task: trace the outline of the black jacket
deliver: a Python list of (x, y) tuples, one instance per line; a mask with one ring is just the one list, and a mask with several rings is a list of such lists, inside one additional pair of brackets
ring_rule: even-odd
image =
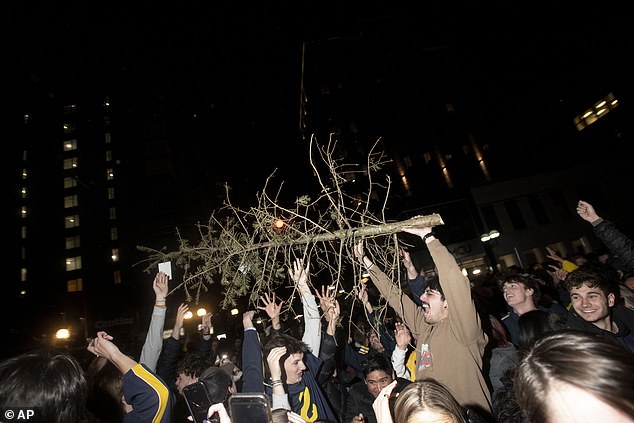
[[(350, 423), (354, 417), (360, 413), (362, 413), (367, 423), (377, 423), (377, 419), (373, 410), (372, 405), (375, 399), (368, 391), (365, 381), (354, 383), (350, 389), (343, 415), (343, 423)], [(397, 377), (397, 384), (392, 393), (400, 392), (408, 385), (412, 382), (403, 378)], [(396, 398), (391, 398), (390, 401), (391, 409), (393, 409)]]

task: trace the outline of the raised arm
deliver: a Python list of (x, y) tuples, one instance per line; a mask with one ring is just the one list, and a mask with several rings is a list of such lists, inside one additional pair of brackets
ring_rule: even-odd
[(168, 291), (168, 275), (162, 272), (158, 272), (153, 281), (153, 288), (155, 295), (155, 301), (150, 324), (140, 356), (139, 362), (146, 365), (150, 370), (155, 371), (162, 347), (163, 341), (162, 337), (166, 312), (166, 298)]
[(426, 283), (424, 275), (420, 272), (417, 271), (411, 259), (411, 256), (409, 252), (401, 248), (400, 253), (403, 264), (406, 269), (408, 277), (408, 283), (412, 296), (413, 301), (420, 306), (422, 305), (420, 298), (424, 291), (425, 291)]
[[(438, 273), (439, 281), (450, 309), (451, 311), (449, 321), (453, 331), (463, 345), (468, 345), (481, 338), (483, 332), (479, 316), (472, 298), (470, 281), (463, 273), (455, 258), (441, 242), (436, 239), (430, 227), (421, 228), (405, 227), (402, 231), (420, 236), (427, 246)], [(412, 329), (408, 321), (404, 322)]]
[(369, 272), (373, 282), (381, 294), (387, 301), (388, 303), (403, 320), (408, 326), (416, 338), (423, 331), (426, 326), (422, 317), (422, 309), (408, 296), (403, 294), (400, 288), (393, 283), (382, 270), (379, 269), (365, 253), (363, 245), (363, 241), (359, 241), (354, 248), (354, 254), (356, 259), (364, 266), (365, 270)]
[(184, 316), (188, 309), (187, 304), (181, 303), (177, 310), (175, 321), (172, 332), (172, 335), (163, 341), (163, 350), (157, 365), (157, 372), (161, 378), (169, 383), (171, 388), (174, 388), (174, 382), (176, 378), (176, 370), (177, 364), (182, 348), (182, 342), (180, 339), (180, 330), (183, 326)]
[(608, 249), (611, 255), (618, 256), (623, 265), (630, 271), (634, 271), (634, 241), (618, 230), (613, 223), (600, 217), (596, 212), (593, 206), (586, 201), (580, 200), (577, 206), (577, 213), (585, 220), (592, 224), (594, 233)]
[(168, 388), (164, 382), (145, 366), (138, 363), (133, 359), (122, 353), (112, 341), (114, 338), (101, 330), (88, 346), (88, 350), (98, 357), (103, 356), (115, 365), (123, 375), (123, 389), (125, 401), (132, 406), (132, 410), (128, 414), (126, 420), (133, 421), (162, 422), (172, 422), (171, 415), (172, 400)]
[(244, 335), (242, 351), (242, 359), (243, 383), (242, 392), (264, 392), (264, 381), (262, 361), (262, 355), (261, 346), (257, 332), (253, 324), (254, 311), (250, 310), (243, 314), (243, 320)]
[(308, 284), (309, 268), (309, 264), (304, 265), (303, 259), (297, 259), (293, 262), (292, 269), (288, 268), (291, 279), (294, 283), (301, 297), (303, 308), (305, 327), (302, 340), (310, 349), (313, 355), (318, 357), (319, 353), (321, 338), (321, 319), (318, 306)]
[(411, 376), (409, 371), (406, 366), (405, 362), (409, 344), (411, 341), (411, 335), (408, 328), (403, 324), (398, 321), (395, 325), (395, 332), (396, 344), (391, 357), (393, 368), (397, 376), (410, 380)]

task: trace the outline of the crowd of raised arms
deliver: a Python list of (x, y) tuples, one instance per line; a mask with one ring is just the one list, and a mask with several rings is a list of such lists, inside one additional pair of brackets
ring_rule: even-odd
[[(350, 322), (343, 323), (337, 292), (324, 286), (316, 290), (310, 279), (310, 263), (295, 258), (287, 272), (303, 308), (303, 325), (291, 325), (286, 305), (275, 292), (263, 293), (256, 309), (243, 313), (241, 334), (234, 339), (219, 341), (211, 335), (212, 313), (203, 316), (199, 330), (186, 343), (181, 331), (189, 305), (183, 304), (173, 310), (167, 308), (168, 276), (160, 271), (153, 280), (155, 302), (146, 338), (138, 358), (120, 349), (116, 339), (104, 331), (97, 332), (86, 348), (91, 360), (83, 366), (73, 355), (38, 349), (0, 362), (0, 407), (6, 422), (19, 411), (31, 410), (37, 422), (198, 422), (241, 423), (277, 422), (388, 423), (430, 422), (485, 423), (634, 422), (634, 243), (611, 222), (598, 216), (592, 204), (579, 200), (576, 213), (589, 224), (605, 248), (605, 254), (579, 254), (564, 257), (548, 247), (548, 260), (529, 269), (513, 269), (469, 279), (431, 228), (406, 227), (401, 230), (421, 239), (433, 260), (434, 272), (428, 275), (415, 264), (408, 250), (399, 251), (409, 284), (402, 285), (390, 279), (365, 250), (363, 240), (355, 243), (353, 260), (364, 270), (364, 281), (355, 284), (355, 308), (350, 314)], [(244, 418), (240, 408), (248, 398), (262, 399), (263, 418)], [(162, 339), (166, 315), (175, 316), (171, 336)], [(201, 411), (193, 397), (195, 390), (207, 399)], [(256, 313), (265, 318), (266, 325), (256, 324)]]

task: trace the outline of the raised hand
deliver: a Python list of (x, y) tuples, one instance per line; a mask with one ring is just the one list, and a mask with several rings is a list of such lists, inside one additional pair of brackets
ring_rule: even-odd
[(330, 321), (329, 318), (329, 312), (330, 308), (334, 306), (334, 303), (336, 294), (334, 289), (330, 289), (322, 285), (321, 290), (321, 294), (315, 289), (315, 295), (319, 300), (321, 310), (326, 321)]
[(360, 284), (355, 290), (357, 297), (362, 303), (365, 307), (365, 304), (369, 302), (369, 300), (366, 285), (364, 284)]
[(303, 295), (310, 295), (310, 289), (308, 285), (308, 280), (309, 264), (304, 265), (303, 259), (296, 259), (293, 263), (292, 269), (289, 267), (289, 274), (292, 280)]
[(590, 223), (591, 223), (601, 218), (598, 216), (593, 206), (589, 203), (580, 199), (577, 206), (577, 212), (580, 217)]
[(202, 325), (202, 331), (203, 335), (209, 335), (212, 326), (211, 323), (211, 319), (213, 315), (213, 313), (209, 312), (203, 316), (201, 321)]
[(330, 322), (337, 322), (338, 319), (340, 315), (340, 306), (338, 301), (333, 297), (331, 305), (328, 310), (328, 316), (327, 321)]
[(165, 300), (168, 292), (168, 275), (163, 272), (158, 272), (155, 277), (153, 281), (153, 289), (155, 293), (156, 304), (165, 304)]
[(177, 340), (180, 338), (180, 329), (183, 327), (184, 323), (185, 314), (189, 311), (189, 306), (185, 303), (181, 303), (178, 308), (176, 316), (175, 322), (172, 333), (172, 337)]
[(120, 349), (111, 341), (114, 339), (111, 335), (109, 335), (104, 331), (98, 331), (96, 337), (92, 339), (86, 349), (97, 357), (104, 357), (111, 360), (113, 355)]
[(276, 304), (276, 295), (274, 292), (270, 298), (268, 293), (263, 294), (265, 295), (260, 296), (260, 299), (264, 305), (256, 307), (260, 310), (264, 310), (272, 321), (274, 318), (279, 318), (284, 301), (280, 300), (280, 302)]
[(395, 337), (397, 346), (402, 350), (406, 350), (411, 340), (411, 334), (409, 330), (405, 324), (396, 321), (395, 326)]
[(547, 252), (548, 252), (547, 257), (553, 260), (561, 263), (562, 261), (563, 263), (563, 258), (559, 256), (557, 252), (551, 248), (547, 246), (546, 248)]
[(244, 329), (250, 328), (254, 327), (252, 321), (255, 314), (255, 310), (249, 310), (243, 313), (243, 325)]
[(553, 265), (549, 265), (550, 269), (549, 273), (551, 274), (554, 283), (557, 284), (560, 282), (565, 280), (569, 272), (563, 269)]

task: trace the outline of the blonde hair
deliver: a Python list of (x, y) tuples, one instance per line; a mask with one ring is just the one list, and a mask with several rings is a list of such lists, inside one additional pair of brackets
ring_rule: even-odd
[(395, 404), (394, 415), (394, 421), (401, 423), (413, 423), (417, 421), (425, 415), (425, 421), (429, 421), (430, 414), (434, 416), (436, 422), (455, 423), (468, 423), (465, 411), (455, 398), (445, 386), (434, 379), (429, 378), (421, 380), (417, 380), (408, 385), (401, 391)]

